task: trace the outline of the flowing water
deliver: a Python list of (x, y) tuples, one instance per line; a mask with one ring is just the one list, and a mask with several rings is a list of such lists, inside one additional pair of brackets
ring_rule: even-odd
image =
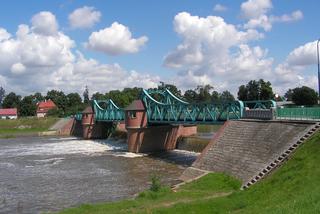
[(91, 140), (80, 140), (76, 138), (47, 138), (27, 137), (29, 138), (0, 139), (0, 213), (40, 213), (60, 210), (64, 208), (75, 206), (85, 203), (92, 203), (118, 200), (132, 197), (139, 192), (147, 189), (150, 185), (150, 177), (154, 174), (160, 176), (164, 184), (171, 185), (177, 183), (179, 176), (185, 168), (193, 162), (198, 154), (179, 150), (148, 156), (126, 152), (126, 144), (112, 140), (95, 141)]

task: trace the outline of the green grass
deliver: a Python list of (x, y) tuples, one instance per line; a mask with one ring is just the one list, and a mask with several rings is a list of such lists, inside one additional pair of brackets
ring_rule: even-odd
[(318, 132), (299, 149), (289, 161), (272, 174), (247, 190), (243, 191), (239, 190), (240, 182), (228, 176), (221, 174), (210, 174), (196, 181), (182, 186), (177, 192), (173, 192), (168, 188), (163, 188), (158, 192), (146, 191), (142, 193), (135, 199), (111, 203), (105, 203), (90, 205), (84, 205), (62, 211), (63, 214), (80, 213), (184, 213), (269, 213), (320, 213), (320, 133)]
[(0, 120), (0, 138), (7, 138), (8, 136), (13, 137), (17, 135), (29, 134), (34, 133), (45, 131), (47, 131), (49, 127), (51, 127), (55, 122), (59, 120), (58, 118), (53, 118), (49, 117), (47, 118), (20, 118), (16, 120)]

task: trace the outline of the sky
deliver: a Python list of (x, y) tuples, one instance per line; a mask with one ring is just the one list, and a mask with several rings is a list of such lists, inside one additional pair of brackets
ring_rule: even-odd
[(50, 89), (62, 90), (66, 93), (77, 92), (82, 93), (87, 85), (91, 94), (98, 91), (102, 93), (113, 90), (136, 86), (145, 88), (156, 87), (160, 81), (178, 86), (182, 90), (193, 89), (200, 85), (210, 84), (219, 92), (229, 89), (235, 96), (239, 86), (251, 80), (263, 79), (271, 82), (275, 93), (282, 95), (290, 88), (305, 85), (318, 90), (316, 41), (320, 36), (317, 26), (320, 15), (317, 10), (320, 4), (317, 0), (302, 1), (296, 0), (235, 0), (215, 1), (169, 0), (155, 1), (145, 0), (127, 1), (123, 0), (87, 1), (66, 0), (62, 1), (42, 1), (38, 0), (20, 1), (12, 0), (2, 2), (0, 9), (0, 85), (8, 92), (12, 91), (24, 95), (40, 92), (45, 94)]

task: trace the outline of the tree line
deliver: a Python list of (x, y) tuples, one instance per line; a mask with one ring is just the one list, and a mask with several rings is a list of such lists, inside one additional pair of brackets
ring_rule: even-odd
[[(50, 90), (44, 96), (39, 92), (23, 97), (13, 92), (6, 94), (4, 88), (0, 86), (0, 108), (17, 108), (19, 116), (34, 116), (36, 113), (38, 103), (45, 100), (52, 100), (57, 105), (56, 109), (50, 110), (49, 114), (61, 117), (73, 115), (81, 111), (90, 104), (90, 100), (96, 99), (101, 100), (111, 99), (121, 108), (128, 106), (132, 101), (139, 98), (142, 92), (142, 88), (137, 87), (129, 88), (125, 88), (122, 90), (112, 90), (103, 94), (99, 92), (93, 93), (90, 99), (88, 87), (86, 85), (82, 99), (79, 93), (72, 93), (66, 94), (62, 91), (54, 90)], [(274, 99), (278, 101), (283, 100), (292, 101), (297, 105), (314, 105), (318, 103), (318, 94), (312, 89), (306, 86), (298, 87), (287, 91), (284, 96), (276, 96), (273, 91), (271, 83), (262, 79), (258, 80), (251, 80), (245, 85), (241, 85), (238, 90), (237, 97), (238, 99), (243, 101), (258, 100), (269, 100)], [(157, 88), (151, 88), (155, 90), (169, 89), (174, 95), (191, 103), (222, 102), (234, 101), (235, 97), (227, 90), (220, 93), (214, 89), (214, 87), (210, 85), (200, 85), (193, 89), (187, 89), (184, 93), (174, 85), (161, 82), (160, 83)]]

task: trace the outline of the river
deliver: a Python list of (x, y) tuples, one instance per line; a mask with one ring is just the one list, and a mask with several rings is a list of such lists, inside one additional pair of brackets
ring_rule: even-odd
[(150, 187), (150, 177), (154, 174), (160, 176), (162, 182), (167, 185), (172, 185), (178, 182), (178, 178), (184, 169), (194, 161), (197, 155), (196, 153), (177, 150), (148, 156), (126, 152), (127, 147), (125, 143), (113, 140), (83, 140), (72, 138), (49, 137), (45, 138), (35, 137), (26, 137), (28, 138), (0, 139), (0, 213), (39, 213), (57, 211), (69, 207), (77, 206), (84, 203), (93, 203), (119, 200), (133, 197), (139, 192)]

